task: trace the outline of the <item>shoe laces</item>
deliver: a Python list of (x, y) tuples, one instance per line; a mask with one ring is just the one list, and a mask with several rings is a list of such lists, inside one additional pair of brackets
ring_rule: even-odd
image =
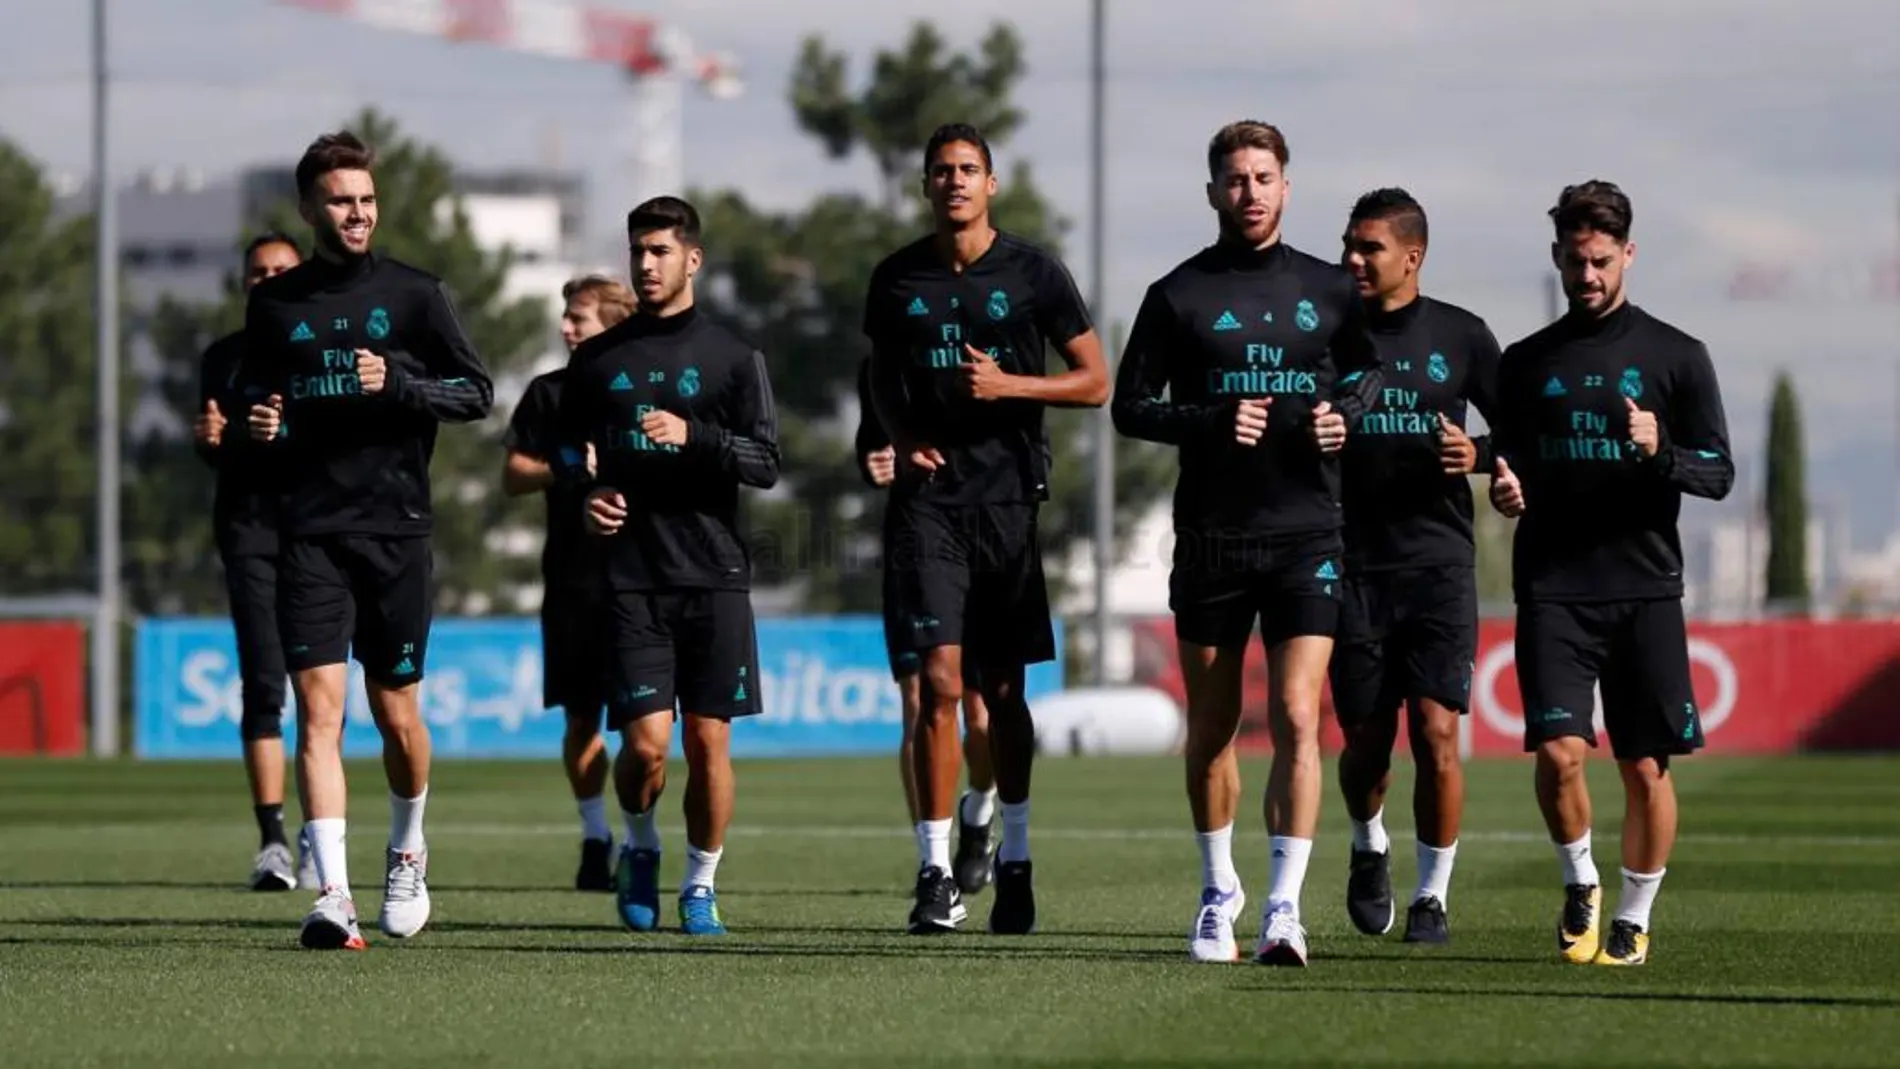
[(1214, 904), (1208, 904), (1201, 907), (1196, 926), (1196, 939), (1200, 941), (1224, 942), (1230, 929), (1229, 921), (1222, 906)]
[(1607, 946), (1608, 952), (1612, 957), (1625, 958), (1632, 956), (1636, 949), (1636, 937), (1642, 930), (1633, 922), (1619, 919), (1613, 922)]
[(411, 854), (393, 855), (386, 879), (386, 897), (400, 901), (412, 900), (420, 896), (424, 879), (422, 867), (418, 859)]
[(682, 896), (682, 911), (688, 922), (711, 924), (717, 922), (716, 898), (711, 889), (695, 886)]
[(1589, 929), (1594, 919), (1590, 898), (1592, 888), (1586, 885), (1570, 885), (1566, 888), (1567, 894), (1563, 915), (1564, 929), (1568, 932), (1583, 932)]
[(1301, 935), (1300, 923), (1295, 918), (1292, 908), (1285, 904), (1269, 912), (1266, 919), (1266, 929), (1263, 942), (1293, 942)]

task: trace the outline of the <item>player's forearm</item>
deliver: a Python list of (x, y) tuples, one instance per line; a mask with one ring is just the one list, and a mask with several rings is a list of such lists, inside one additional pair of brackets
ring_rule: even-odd
[(510, 496), (521, 496), (542, 491), (554, 485), (556, 478), (553, 466), (539, 458), (527, 454), (510, 451), (505, 462), (502, 481), (504, 492)]
[(1341, 414), (1349, 425), (1355, 424), (1364, 413), (1370, 410), (1378, 398), (1383, 382), (1383, 371), (1380, 365), (1370, 365), (1349, 370), (1336, 382), (1331, 400), (1333, 409)]
[(705, 421), (693, 421), (688, 424), (687, 449), (700, 456), (707, 457), (722, 474), (735, 479), (741, 484), (761, 489), (770, 489), (777, 483), (780, 470), (780, 453), (775, 434), (755, 432), (751, 435), (743, 435)]
[(1111, 419), (1118, 432), (1127, 437), (1166, 445), (1179, 446), (1213, 438), (1228, 417), (1224, 415), (1229, 406), (1174, 404), (1151, 395), (1117, 395), (1111, 406)]
[(457, 423), (473, 422), (485, 418), (492, 406), (492, 385), (486, 376), (477, 370), (475, 374), (446, 378), (431, 378), (391, 372), (392, 398), (408, 408), (442, 422)]
[(1667, 445), (1660, 449), (1654, 459), (1666, 481), (1681, 492), (1694, 496), (1720, 501), (1728, 495), (1734, 484), (1734, 467), (1731, 459), (1722, 451)]
[(1014, 399), (1030, 401), (1058, 407), (1099, 407), (1109, 400), (1109, 387), (1105, 370), (1090, 368), (1076, 368), (1051, 376), (1009, 376), (1006, 396)]

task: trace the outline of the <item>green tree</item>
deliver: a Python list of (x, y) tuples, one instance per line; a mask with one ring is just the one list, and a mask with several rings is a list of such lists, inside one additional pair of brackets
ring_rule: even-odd
[(1810, 600), (1807, 566), (1807, 510), (1803, 435), (1798, 401), (1791, 377), (1785, 372), (1778, 373), (1771, 401), (1767, 447), (1766, 503), (1769, 543), (1765, 582), (1766, 599), (1770, 604), (1806, 611)]
[[(0, 453), (8, 472), (0, 487), (0, 594), (19, 596), (91, 591), (96, 578), (94, 493), (97, 485), (92, 220), (89, 215), (59, 217), (53, 193), (36, 164), (12, 144), (0, 138)], [(129, 408), (133, 384), (128, 377), (120, 393)]]
[[(878, 198), (839, 193), (822, 196), (800, 211), (768, 213), (731, 190), (694, 195), (703, 208), (708, 244), (707, 304), (741, 326), (766, 353), (779, 406), (786, 467), (782, 490), (751, 506), (759, 584), (796, 583), (806, 611), (873, 610), (879, 601), (877, 525), (881, 497), (858, 478), (849, 440), (857, 415), (855, 372), (869, 349), (861, 330), (866, 282), (878, 259), (928, 230), (928, 208), (921, 195), (921, 152), (931, 132), (945, 121), (971, 122), (1000, 150), (1023, 122), (1010, 97), (1025, 69), (1020, 40), (1007, 25), (992, 26), (974, 55), (952, 51), (932, 25), (919, 23), (901, 48), (876, 54), (868, 81), (854, 86), (848, 59), (815, 36), (804, 41), (788, 94), (801, 128), (839, 160), (862, 150), (877, 166)], [(1089, 485), (1078, 443), (1085, 441), (1086, 413), (1057, 410), (1048, 423), (1059, 461), (1044, 525), (1046, 543), (1055, 549), (1086, 532)], [(1018, 160), (1001, 175), (992, 210), (997, 225), (1057, 251), (1067, 226), (1037, 188), (1031, 166)], [(1167, 477), (1169, 457), (1123, 442), (1117, 451), (1120, 528), (1154, 500)]]
[[(505, 300), (502, 287), (514, 257), (510, 250), (486, 251), (478, 246), (456, 193), (453, 166), (438, 149), (405, 136), (391, 119), (369, 109), (344, 125), (375, 148), (380, 211), (375, 242), (378, 251), (443, 278), (456, 302), (458, 317), (498, 386), (495, 413), (480, 425), (443, 427), (432, 465), (438, 607), (444, 612), (477, 613), (513, 607), (503, 600), (508, 591), (537, 577), (536, 557), (497, 552), (493, 533), (520, 523), (535, 524), (533, 499), (509, 499), (499, 491), (500, 436), (514, 398), (506, 395), (503, 379), (523, 376), (552, 334), (545, 309), (534, 300)], [(157, 481), (150, 497), (172, 509), (188, 503), (190, 520), (154, 514), (141, 528), (141, 537), (152, 538), (151, 563), (161, 576), (168, 567), (188, 574), (192, 559), (174, 556), (208, 544), (210, 473), (200, 467), (196, 476), (171, 478), (196, 465), (187, 442), (172, 442), (141, 465), (141, 474)], [(221, 304), (197, 308), (163, 304), (153, 316), (154, 341), (163, 356), (165, 401), (187, 422), (194, 414), (199, 356), (215, 337), (242, 324), (243, 295), (234, 269)], [(310, 229), (297, 217), (294, 201), (264, 205), (252, 229), (274, 228), (305, 239)], [(212, 589), (194, 609), (215, 612), (222, 595)], [(163, 583), (155, 582), (148, 596), (160, 597)]]

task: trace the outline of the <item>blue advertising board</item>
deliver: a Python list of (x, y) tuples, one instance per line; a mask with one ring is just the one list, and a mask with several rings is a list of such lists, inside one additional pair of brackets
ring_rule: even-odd
[[(734, 724), (732, 750), (737, 757), (819, 756), (893, 753), (900, 739), (899, 695), (888, 669), (880, 620), (872, 616), (761, 618), (758, 622), (763, 714)], [(560, 753), (563, 713), (541, 708), (542, 664), (538, 622), (531, 618), (438, 619), (431, 631), (421, 706), (438, 757), (554, 759)], [(151, 618), (139, 624), (135, 654), (135, 753), (142, 758), (237, 758), (241, 694), (234, 635), (229, 621), (204, 618)], [(345, 756), (373, 757), (381, 753), (380, 739), (367, 710), (360, 668), (352, 662), (344, 741)], [(1062, 669), (1059, 661), (1030, 667), (1024, 692), (1031, 699), (1061, 689)], [(295, 745), (294, 699), (285, 719), (286, 744)]]

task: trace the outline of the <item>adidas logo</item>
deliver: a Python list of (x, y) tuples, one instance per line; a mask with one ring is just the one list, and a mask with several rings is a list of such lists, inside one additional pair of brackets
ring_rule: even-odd
[(1567, 390), (1559, 379), (1553, 375), (1546, 384), (1543, 390), (1543, 395), (1547, 397), (1555, 397), (1567, 395)]
[(1323, 563), (1315, 573), (1315, 578), (1330, 581), (1336, 580), (1339, 578), (1337, 570), (1332, 562), (1329, 560)]
[(1225, 310), (1213, 325), (1212, 329), (1216, 331), (1229, 331), (1242, 329), (1242, 325), (1239, 319), (1229, 310)]
[(929, 314), (928, 308), (922, 297), (915, 297), (908, 307), (907, 314), (911, 316), (924, 316)]
[(407, 675), (414, 674), (415, 668), (412, 660), (409, 656), (405, 656), (398, 662), (392, 674), (399, 675)]
[(623, 370), (612, 380), (609, 389), (616, 392), (629, 391), (633, 389), (633, 384), (628, 374)]
[(305, 342), (314, 340), (314, 333), (307, 322), (299, 322), (288, 337), (291, 342)]
[(744, 683), (740, 682), (736, 687), (733, 699), (735, 701), (743, 701), (747, 700), (747, 691)]

